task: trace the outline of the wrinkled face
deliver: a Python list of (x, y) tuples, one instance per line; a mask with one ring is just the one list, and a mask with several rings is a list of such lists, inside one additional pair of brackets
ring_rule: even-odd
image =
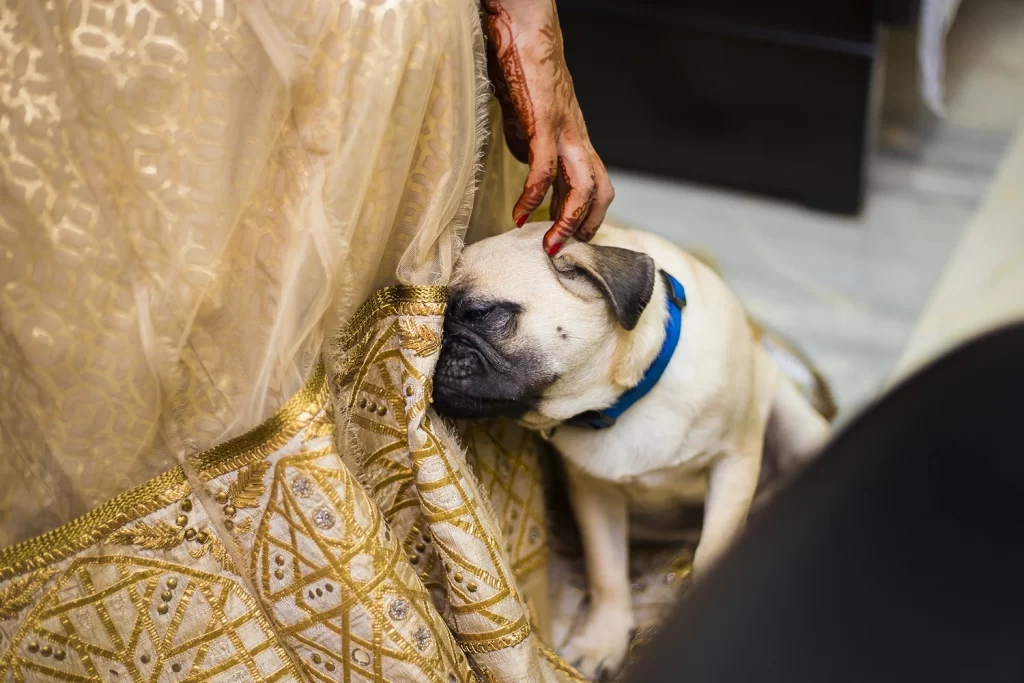
[[(555, 260), (545, 254), (540, 243), (547, 224), (536, 224), (482, 241), (465, 249), (451, 287), (444, 329), (444, 341), (434, 376), (434, 408), (450, 418), (512, 417), (541, 428), (589, 409), (584, 405), (611, 391), (608, 376), (624, 326), (635, 325), (653, 289), (653, 262), (646, 256), (622, 250), (575, 243), (567, 245)], [(599, 270), (634, 284), (630, 287), (609, 286)]]

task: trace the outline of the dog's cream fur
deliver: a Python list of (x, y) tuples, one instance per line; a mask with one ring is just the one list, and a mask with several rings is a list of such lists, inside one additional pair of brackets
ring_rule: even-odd
[(743, 526), (757, 486), (766, 439), (782, 461), (796, 462), (816, 452), (829, 437), (829, 424), (812, 409), (753, 338), (742, 305), (715, 273), (680, 248), (655, 235), (605, 225), (591, 244), (646, 253), (684, 285), (687, 297), (678, 347), (659, 383), (609, 429), (591, 430), (560, 425), (562, 421), (590, 409), (606, 407), (639, 381), (659, 352), (665, 336), (667, 297), (664, 281), (656, 277), (652, 297), (631, 332), (619, 326), (599, 288), (559, 276), (558, 266), (584, 259), (589, 245), (570, 242), (551, 264), (541, 248), (541, 237), (549, 224), (535, 224), (466, 248), (456, 278), (476, 294), (520, 302), (523, 308), (514, 337), (515, 343), (528, 344), (557, 379), (520, 422), (545, 434), (566, 460), (572, 503), (581, 532), (591, 601), (586, 621), (563, 650), (563, 656), (589, 678), (620, 668), (634, 627), (628, 567), (628, 538), (640, 528), (636, 521), (656, 519), (687, 501), (705, 502), (704, 524), (694, 560), (694, 576), (699, 579), (727, 548)]

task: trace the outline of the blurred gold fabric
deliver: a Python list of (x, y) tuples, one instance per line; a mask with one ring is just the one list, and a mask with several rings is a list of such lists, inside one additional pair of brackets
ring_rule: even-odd
[(303, 385), (318, 360), (325, 336), (373, 291), (387, 284), (445, 285), (469, 222), (478, 154), (486, 132), (482, 41), (476, 4), (470, 0), (237, 2), (220, 0), (12, 0), (0, 8), (0, 448), (0, 546), (30, 537), (88, 511), (116, 494), (262, 422)]

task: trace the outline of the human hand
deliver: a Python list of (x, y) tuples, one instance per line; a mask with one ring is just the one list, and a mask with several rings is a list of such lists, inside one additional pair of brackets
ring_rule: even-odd
[(551, 216), (555, 222), (543, 239), (544, 249), (553, 257), (571, 235), (582, 241), (589, 241), (601, 226), (614, 192), (606, 170), (590, 141), (564, 58), (561, 33), (554, 0), (483, 0), (486, 27), (489, 38), (488, 53), (489, 73), (502, 109), (506, 141), (515, 158), (529, 165), (529, 172), (521, 195), (513, 208), (513, 219), (520, 228), (552, 187)]

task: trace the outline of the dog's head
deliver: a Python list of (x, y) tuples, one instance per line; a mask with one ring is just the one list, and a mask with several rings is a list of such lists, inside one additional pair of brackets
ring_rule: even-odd
[(654, 290), (656, 267), (648, 255), (619, 248), (570, 241), (554, 259), (546, 255), (540, 242), (548, 224), (536, 224), (476, 243), (464, 250), (450, 290), (443, 345), (434, 376), (434, 406), (439, 412), (452, 418), (513, 417), (534, 428), (546, 428), (579, 413), (610, 404), (626, 384), (639, 380), (628, 358), (629, 334), (636, 328)]

